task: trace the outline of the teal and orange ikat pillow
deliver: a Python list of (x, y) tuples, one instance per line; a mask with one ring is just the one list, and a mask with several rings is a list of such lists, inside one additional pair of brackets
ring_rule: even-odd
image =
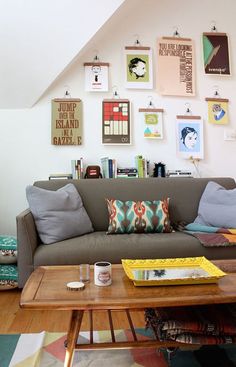
[(170, 232), (172, 231), (169, 218), (169, 198), (163, 200), (145, 201), (124, 201), (113, 199), (106, 199), (108, 209), (109, 217), (109, 224), (107, 234), (141, 233)]

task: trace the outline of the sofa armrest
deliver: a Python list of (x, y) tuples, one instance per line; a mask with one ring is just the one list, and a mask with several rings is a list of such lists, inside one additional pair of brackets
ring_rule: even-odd
[(34, 270), (34, 253), (38, 244), (38, 236), (33, 216), (30, 210), (27, 209), (21, 213), (16, 217), (17, 232), (18, 250), (17, 248), (18, 254), (18, 258), (17, 262), (18, 266), (18, 287), (22, 289), (24, 285), (29, 276)]

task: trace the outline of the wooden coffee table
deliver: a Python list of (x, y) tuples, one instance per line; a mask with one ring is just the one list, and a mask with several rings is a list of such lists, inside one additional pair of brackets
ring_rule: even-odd
[[(88, 349), (108, 349), (156, 347), (174, 347), (182, 345), (184, 343), (170, 342), (162, 342), (158, 340), (138, 340), (132, 320), (131, 313), (136, 310), (140, 311), (148, 307), (190, 306), (195, 305), (227, 303), (231, 303), (236, 302), (236, 260), (230, 261), (214, 261), (215, 264), (225, 271), (229, 273), (215, 284), (169, 286), (143, 287), (135, 287), (125, 274), (121, 265), (112, 265), (112, 286), (100, 287), (94, 285), (93, 278), (93, 269), (91, 269), (91, 280), (82, 291), (68, 291), (66, 285), (69, 282), (79, 280), (79, 266), (43, 266), (38, 268), (32, 273), (25, 286), (22, 292), (20, 304), (21, 308), (47, 310), (71, 310), (72, 312), (70, 324), (67, 337), (67, 348), (64, 366), (68, 367), (72, 365), (74, 350), (77, 349), (83, 350)], [(101, 343), (93, 343), (93, 313), (99, 310), (106, 310), (108, 314), (111, 334), (111, 342)], [(116, 341), (114, 332), (112, 315), (115, 310), (122, 310), (126, 314), (133, 337), (133, 341)], [(90, 326), (90, 342), (87, 344), (78, 344), (77, 340), (85, 310), (89, 312)]]

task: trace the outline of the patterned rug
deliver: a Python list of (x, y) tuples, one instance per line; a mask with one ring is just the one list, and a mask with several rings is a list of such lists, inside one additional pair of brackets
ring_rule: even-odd
[[(51, 333), (44, 332), (32, 334), (18, 334), (0, 335), (0, 367), (63, 367), (63, 363), (65, 355), (64, 342), (66, 337), (66, 333)], [(75, 352), (73, 367), (156, 367), (168, 367), (167, 358), (166, 353), (160, 353), (155, 349), (137, 349), (135, 350), (117, 350), (85, 351)], [(232, 345), (214, 346), (202, 347), (196, 350), (178, 350), (173, 356), (171, 362), (171, 367), (231, 367), (236, 366), (236, 346)], [(129, 330), (117, 330), (115, 334), (118, 341), (133, 339)], [(110, 334), (106, 331), (94, 332), (94, 340), (101, 341), (110, 341)], [(136, 329), (138, 339), (148, 339), (151, 337), (148, 331), (141, 329)], [(83, 332), (79, 342), (88, 340), (89, 332)]]

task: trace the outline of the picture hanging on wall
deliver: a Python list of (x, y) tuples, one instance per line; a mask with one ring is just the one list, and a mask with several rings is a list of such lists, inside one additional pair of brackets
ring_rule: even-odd
[(218, 125), (223, 125), (228, 124), (228, 104), (229, 100), (228, 99), (216, 98), (207, 98), (205, 99), (208, 103), (208, 121), (211, 123)]
[(108, 77), (109, 63), (97, 62), (86, 62), (85, 64), (84, 62), (85, 72), (85, 90), (88, 91), (94, 91), (101, 92), (108, 91), (109, 87), (108, 84)]
[(176, 123), (177, 121), (176, 128), (176, 134), (177, 152), (180, 157), (188, 159), (193, 158), (203, 159), (204, 154), (203, 147), (203, 122), (200, 116), (177, 115)]
[(158, 39), (157, 48), (157, 86), (159, 91), (162, 95), (185, 96), (195, 96), (195, 54), (193, 41), (189, 38), (163, 37)]
[(226, 33), (220, 33), (212, 32), (210, 33), (203, 33), (202, 39), (203, 41), (203, 49), (204, 65), (205, 73), (208, 74), (226, 75), (230, 75), (230, 60), (229, 55), (228, 38)]
[(152, 51), (150, 47), (134, 46), (126, 46), (125, 49), (125, 88), (148, 89), (153, 89), (153, 76), (152, 55)]
[(51, 144), (56, 145), (82, 145), (82, 103), (80, 99), (66, 98), (61, 99), (52, 99), (52, 110), (51, 133)]
[(139, 111), (141, 113), (141, 117), (144, 127), (144, 138), (153, 139), (163, 139), (163, 109), (153, 108), (140, 108)]
[(130, 116), (130, 104), (129, 100), (125, 99), (107, 99), (103, 101), (103, 108), (102, 127), (102, 144), (115, 144), (126, 145), (131, 144), (131, 139)]

